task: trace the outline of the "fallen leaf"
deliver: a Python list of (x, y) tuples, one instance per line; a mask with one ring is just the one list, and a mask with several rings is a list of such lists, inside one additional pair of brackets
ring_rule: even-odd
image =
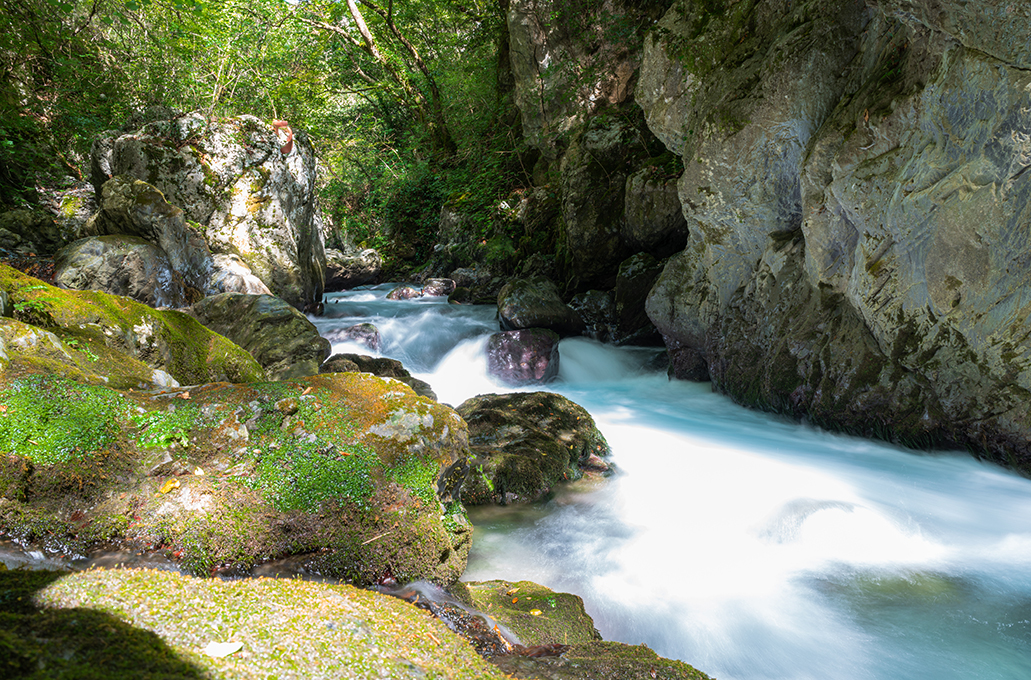
[(529, 613), (534, 616), (538, 616), (542, 615), (542, 611), (538, 609), (531, 609)]
[(209, 642), (202, 652), (207, 655), (216, 658), (222, 658), (239, 651), (243, 648), (243, 642)]
[(302, 392), (302, 396), (305, 395), (309, 394), (312, 391), (313, 387), (311, 386), (309, 386)]
[(165, 494), (174, 489), (180, 487), (180, 483), (178, 479), (170, 479), (159, 489), (159, 493)]
[(194, 470), (194, 475), (198, 476), (202, 476), (205, 474), (202, 468), (198, 467)]
[(185, 392), (181, 393), (177, 396), (180, 398), (186, 400), (190, 399), (190, 395), (189, 390)]

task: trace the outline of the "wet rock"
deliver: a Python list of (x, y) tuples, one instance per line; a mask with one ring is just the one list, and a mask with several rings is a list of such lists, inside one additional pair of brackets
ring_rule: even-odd
[(585, 325), (584, 336), (603, 342), (607, 342), (612, 338), (616, 323), (616, 310), (612, 291), (589, 290), (573, 297), (568, 305), (579, 314)]
[(514, 279), (504, 286), (498, 295), (499, 320), (502, 330), (519, 330), (529, 328), (543, 328), (553, 330), (562, 336), (577, 335), (583, 331), (583, 322), (574, 310), (563, 302), (554, 283), (548, 279), (540, 277), (529, 279)]
[(470, 449), (476, 458), (473, 470), (463, 489), (463, 501), (470, 504), (530, 502), (545, 498), (557, 484), (582, 477), (582, 465), (588, 462), (591, 455), (606, 456), (610, 451), (607, 443), (587, 411), (567, 398), (552, 393), (536, 392), (500, 395), (492, 394), (477, 396), (465, 402), (456, 409), (469, 425)]
[(375, 282), (382, 268), (383, 261), (381, 255), (375, 249), (366, 249), (356, 254), (347, 255), (336, 249), (326, 249), (326, 263), (327, 271), (325, 288), (327, 292), (346, 290), (358, 286)]
[(399, 361), (387, 358), (379, 358), (356, 354), (345, 354), (334, 354), (320, 367), (320, 373), (359, 371), (372, 374), (381, 377), (395, 379), (408, 385), (418, 394), (435, 401), (437, 397), (429, 384), (412, 376)]
[(224, 293), (207, 297), (192, 306), (188, 312), (206, 327), (224, 336), (251, 353), (272, 380), (282, 380), (317, 374), (320, 366), (331, 353), (330, 342), (321, 336), (315, 326), (301, 313), (283, 300), (269, 295), (250, 295), (239, 293)]
[(240, 257), (234, 254), (214, 254), (213, 259), (213, 268), (209, 282), (209, 288), (213, 291), (225, 293), (240, 293), (252, 295), (273, 295), (267, 286), (257, 277)]
[(325, 336), (331, 343), (342, 342), (354, 342), (362, 344), (374, 351), (379, 351), (381, 347), (381, 337), (378, 329), (374, 324), (368, 323), (362, 323), (342, 329), (335, 329), (331, 331)]
[(424, 295), (422, 290), (411, 286), (403, 285), (392, 290), (387, 294), (386, 299), (398, 301), (399, 300), (406, 300), (418, 298)]
[(423, 296), (448, 296), (455, 291), (456, 287), (455, 281), (451, 279), (437, 278), (425, 280), (422, 290)]
[(488, 374), (510, 385), (521, 385), (545, 383), (557, 377), (559, 368), (559, 337), (557, 333), (544, 329), (524, 329), (493, 334), (489, 337), (486, 348)]

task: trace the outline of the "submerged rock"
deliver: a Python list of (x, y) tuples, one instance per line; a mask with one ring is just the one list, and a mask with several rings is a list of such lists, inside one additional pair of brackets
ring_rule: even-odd
[(545, 383), (557, 377), (559, 366), (559, 337), (557, 333), (544, 329), (524, 329), (493, 334), (489, 337), (486, 348), (488, 374), (510, 385), (521, 385)]
[(546, 392), (480, 395), (464, 402), (456, 409), (468, 425), (471, 451), (476, 458), (474, 469), (463, 490), (463, 501), (472, 504), (530, 502), (545, 498), (557, 484), (582, 477), (582, 465), (588, 464), (592, 455), (605, 456), (609, 455), (609, 446), (587, 411), (564, 396)]

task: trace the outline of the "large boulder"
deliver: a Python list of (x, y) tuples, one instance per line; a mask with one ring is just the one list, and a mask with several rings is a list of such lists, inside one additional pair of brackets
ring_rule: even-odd
[(333, 292), (349, 289), (361, 285), (375, 282), (383, 266), (382, 256), (376, 250), (369, 248), (355, 254), (348, 255), (338, 250), (332, 249), (325, 249), (327, 269), (325, 287), (326, 292)]
[[(959, 2), (884, 1), (810, 4), (805, 11), (777, 3), (737, 4), (724, 13), (701, 16), (702, 6), (672, 8), (648, 40), (637, 96), (655, 133), (684, 158), (685, 170), (678, 187), (691, 233), (685, 250), (670, 260), (648, 298), (647, 313), (664, 335), (678, 375), (711, 376), (715, 387), (753, 405), (804, 416), (822, 424), (918, 445), (963, 446), (999, 462), (1031, 471), (1031, 409), (1024, 395), (1031, 384), (1031, 355), (1024, 303), (1030, 184), (1031, 95), (1026, 41), (1011, 38), (1028, 33), (1031, 17), (1008, 2), (986, 3), (997, 22)], [(709, 20), (699, 33), (697, 19)]]
[(197, 297), (196, 288), (191, 296), (162, 249), (139, 237), (119, 235), (94, 237), (78, 240), (55, 253), (54, 283), (59, 287), (80, 290), (96, 290), (132, 298), (153, 307), (184, 307), (189, 305), (191, 297)]
[(528, 279), (514, 279), (505, 285), (498, 295), (498, 310), (499, 320), (502, 330), (517, 330), (529, 328), (543, 328), (553, 330), (563, 336), (580, 334), (584, 327), (582, 321), (574, 310), (563, 302), (554, 283), (548, 279), (541, 276)]
[(6, 236), (6, 241), (15, 247), (26, 252), (34, 252), (40, 254), (51, 254), (68, 241), (67, 236), (51, 215), (33, 210), (18, 209), (0, 213), (0, 233)]
[(54, 287), (5, 266), (0, 266), (0, 289), (10, 305), (13, 320), (4, 320), (0, 353), (0, 374), (8, 378), (45, 372), (86, 383), (96, 383), (122, 388), (148, 387), (157, 384), (198, 384), (218, 381), (247, 382), (265, 380), (265, 373), (249, 353), (180, 312), (170, 310), (160, 311), (127, 298), (91, 291), (71, 291)]
[(559, 366), (559, 335), (553, 331), (534, 328), (492, 334), (488, 339), (486, 348), (488, 373), (502, 382), (511, 385), (521, 385), (547, 383), (557, 377)]
[(222, 335), (251, 353), (273, 381), (318, 374), (320, 365), (329, 357), (331, 349), (329, 340), (321, 337), (317, 329), (306, 316), (284, 301), (271, 295), (253, 295), (238, 293), (225, 293), (204, 298), (190, 308), (189, 313), (206, 327)]
[(292, 145), (287, 145), (270, 125), (250, 116), (214, 121), (197, 114), (152, 122), (130, 133), (109, 133), (95, 143), (92, 151), (93, 181), (97, 191), (112, 176), (123, 174), (149, 183), (162, 192), (169, 203), (183, 209), (185, 219), (198, 224), (212, 252), (237, 254), (274, 294), (301, 309), (316, 305), (322, 298), (326, 265), (321, 220), (316, 204), (316, 161), (312, 145), (303, 131), (295, 130)]
[[(679, 175), (670, 171), (666, 166), (679, 166), (674, 161), (665, 159), (665, 164), (655, 163), (647, 164), (627, 177), (626, 183), (623, 220), (620, 233), (623, 240), (629, 248), (646, 252), (660, 258), (668, 257), (683, 249), (687, 242), (688, 229), (679, 198), (677, 183)], [(666, 155), (675, 158), (673, 154)]]
[(244, 573), (262, 561), (290, 555), (304, 555), (306, 570), (366, 585), (386, 578), (454, 583), (465, 567), (471, 529), (456, 495), (465, 476), (467, 452), (466, 426), (453, 410), (418, 396), (404, 385), (358, 372), (307, 377), (297, 381), (238, 384), (219, 383), (160, 391), (118, 391), (46, 375), (0, 376), (0, 400), (5, 406), (0, 433), (0, 530), (23, 541), (44, 543), (80, 554), (99, 542), (120, 542), (141, 550), (160, 546), (186, 570), (197, 574)]
[(465, 486), (462, 499), (469, 504), (531, 502), (545, 498), (559, 483), (580, 479), (584, 469), (597, 467), (597, 458), (609, 455), (609, 446), (587, 411), (563, 396), (547, 392), (479, 395), (464, 402), (456, 409), (468, 425), (470, 449), (476, 457), (476, 468)]
[(220, 253), (213, 255), (213, 269), (209, 282), (209, 286), (211, 290), (227, 293), (243, 293), (253, 295), (273, 295), (267, 286), (257, 277), (253, 273), (243, 260), (235, 254)]

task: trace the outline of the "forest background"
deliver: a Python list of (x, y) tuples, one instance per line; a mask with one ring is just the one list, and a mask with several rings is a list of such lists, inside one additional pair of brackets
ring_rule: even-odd
[[(266, 121), (281, 119), (310, 136), (321, 156), (321, 201), (333, 227), (327, 245), (379, 248), (388, 264), (385, 276), (411, 269), (430, 256), (443, 203), (457, 207), (490, 258), (517, 260), (519, 253), (552, 250), (553, 236), (499, 233), (492, 217), (502, 199), (530, 182), (535, 153), (522, 140), (508, 61), (507, 0), (347, 0), (342, 2), (267, 0), (0, 0), (0, 208), (26, 207), (38, 202), (37, 187), (61, 187), (89, 177), (89, 146), (102, 130), (126, 126), (155, 106), (181, 113), (199, 111), (213, 119), (250, 113)], [(560, 19), (572, 20), (579, 8), (573, 3)]]

